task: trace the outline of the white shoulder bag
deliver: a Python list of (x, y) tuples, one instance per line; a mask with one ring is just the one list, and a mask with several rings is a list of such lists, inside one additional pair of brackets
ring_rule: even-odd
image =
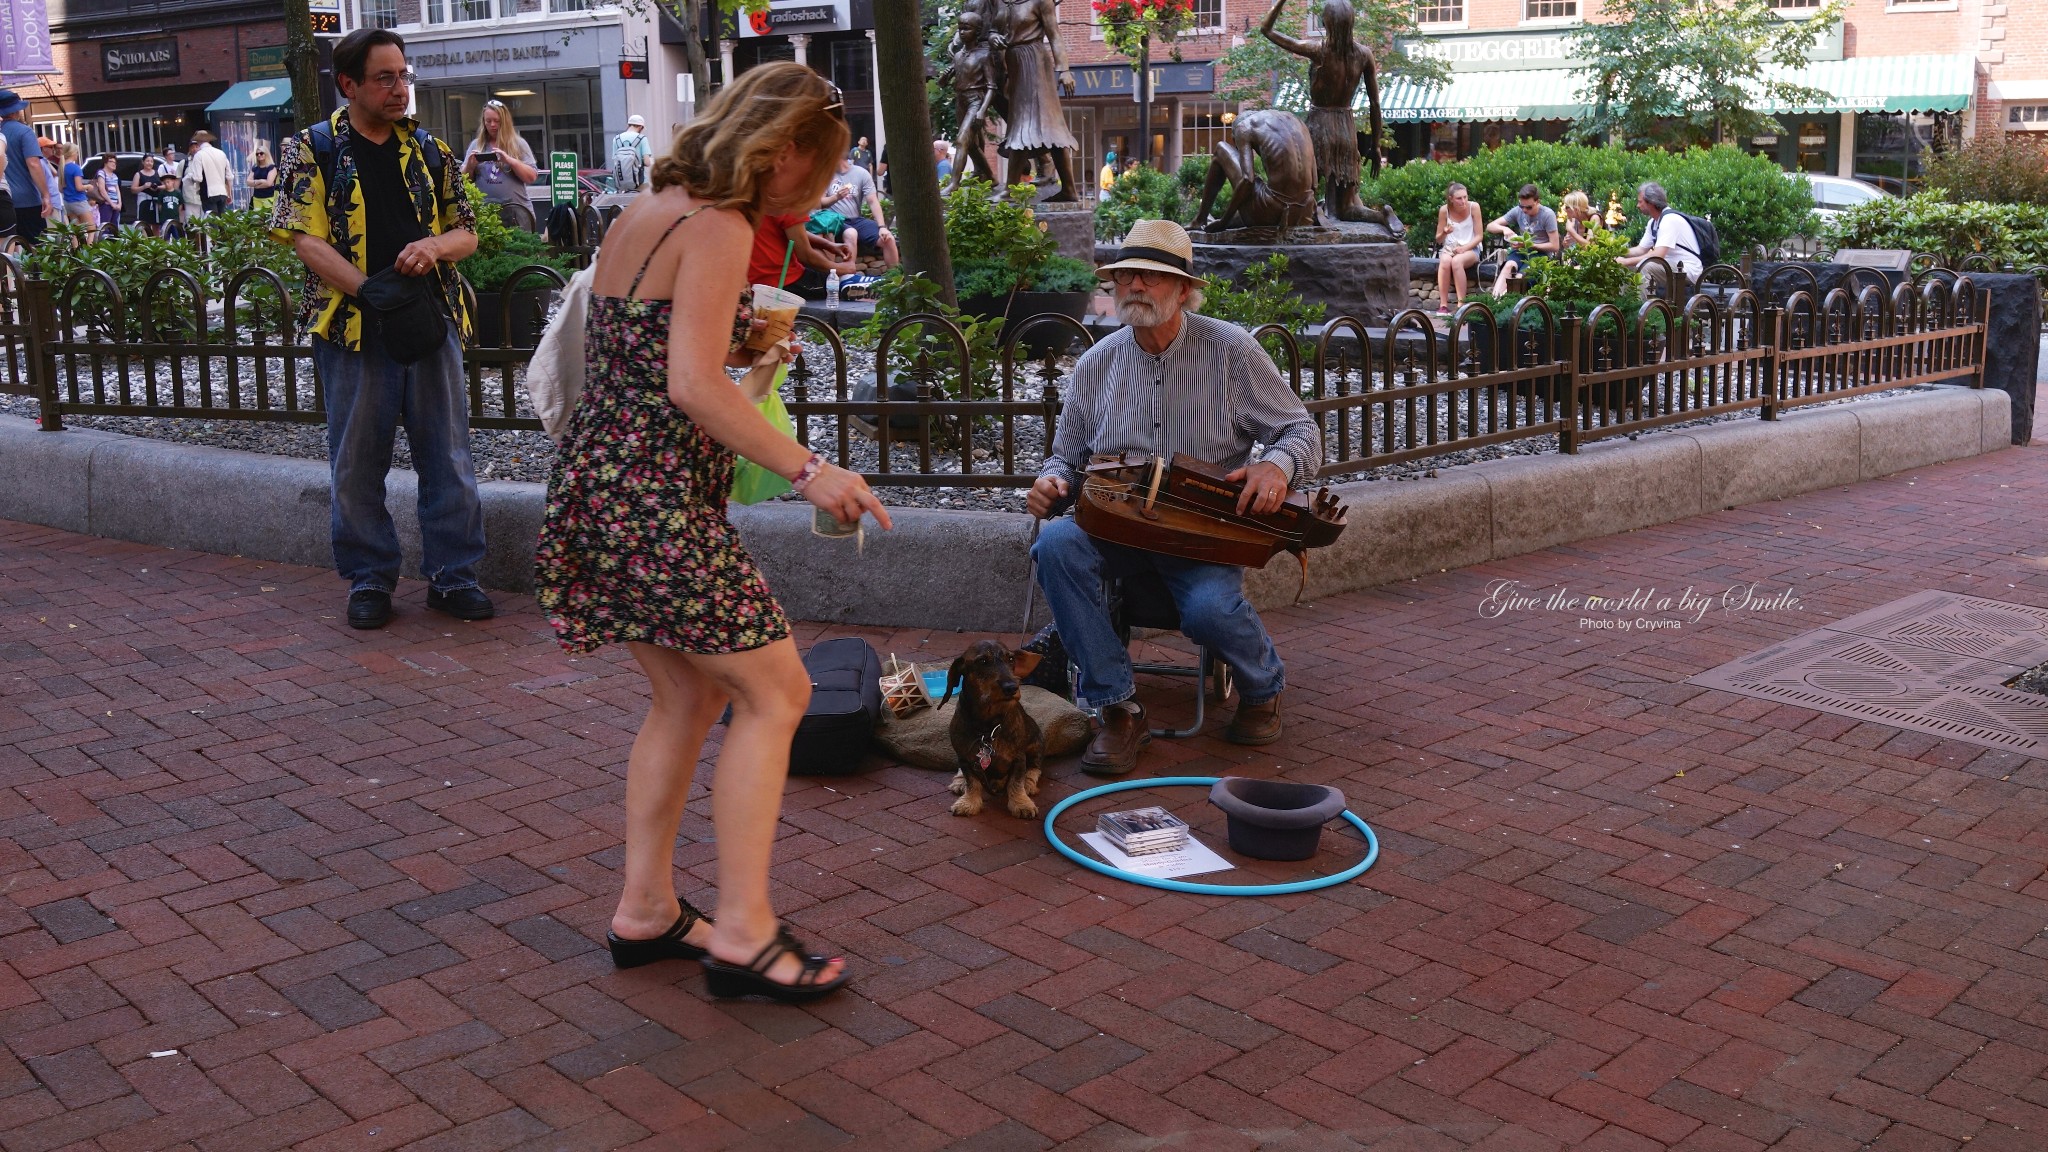
[(585, 384), (585, 336), (595, 261), (575, 274), (562, 291), (559, 307), (547, 326), (529, 362), (525, 379), (526, 389), (547, 434), (558, 443), (563, 439)]

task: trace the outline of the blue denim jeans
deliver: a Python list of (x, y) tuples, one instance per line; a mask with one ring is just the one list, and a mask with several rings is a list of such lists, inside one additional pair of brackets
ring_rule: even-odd
[(1244, 703), (1260, 703), (1279, 695), (1285, 684), (1284, 666), (1255, 610), (1243, 596), (1243, 568), (1182, 559), (1098, 541), (1086, 535), (1070, 517), (1046, 521), (1033, 548), (1039, 583), (1050, 606), (1062, 643), (1078, 670), (1075, 699), (1083, 708), (1098, 709), (1130, 699), (1135, 693), (1130, 655), (1112, 626), (1103, 588), (1104, 579), (1157, 571), (1176, 603), (1184, 634), (1231, 667)]
[(313, 342), (315, 364), (324, 392), (332, 480), (331, 533), (337, 569), (354, 590), (394, 590), (400, 575), (401, 548), (385, 499), (397, 427), (404, 426), (418, 485), (418, 514), (422, 539), (422, 572), (433, 588), (444, 592), (477, 586), (476, 567), (485, 555), (484, 522), (469, 446), (468, 408), (458, 337), (452, 327), (443, 350), (408, 366), (386, 357), (375, 334), (366, 334), (361, 352), (350, 352), (319, 336)]

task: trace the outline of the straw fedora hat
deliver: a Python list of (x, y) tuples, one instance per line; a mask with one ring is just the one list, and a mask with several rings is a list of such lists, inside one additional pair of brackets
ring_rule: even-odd
[(1098, 275), (1106, 278), (1109, 274), (1121, 269), (1160, 271), (1183, 277), (1197, 286), (1205, 286), (1207, 281), (1192, 272), (1192, 243), (1185, 229), (1174, 221), (1159, 219), (1142, 219), (1133, 224), (1113, 262), (1098, 268)]

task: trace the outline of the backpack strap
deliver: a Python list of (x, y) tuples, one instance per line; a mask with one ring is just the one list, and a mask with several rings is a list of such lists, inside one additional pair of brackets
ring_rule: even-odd
[[(334, 211), (336, 188), (336, 144), (330, 119), (321, 119), (307, 129), (308, 139), (328, 193), (330, 216)], [(422, 151), (437, 197), (447, 154), (445, 147), (424, 128), (415, 128), (413, 133), (416, 146)]]

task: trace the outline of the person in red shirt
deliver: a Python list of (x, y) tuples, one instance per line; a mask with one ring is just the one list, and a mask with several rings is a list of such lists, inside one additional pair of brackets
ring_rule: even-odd
[[(756, 231), (748, 268), (748, 282), (784, 287), (801, 277), (806, 266), (823, 272), (838, 271), (845, 276), (856, 269), (853, 253), (839, 243), (810, 234), (804, 227), (808, 213), (763, 214)], [(788, 253), (787, 272), (782, 271)], [(795, 246), (793, 253), (788, 250), (792, 242)]]

